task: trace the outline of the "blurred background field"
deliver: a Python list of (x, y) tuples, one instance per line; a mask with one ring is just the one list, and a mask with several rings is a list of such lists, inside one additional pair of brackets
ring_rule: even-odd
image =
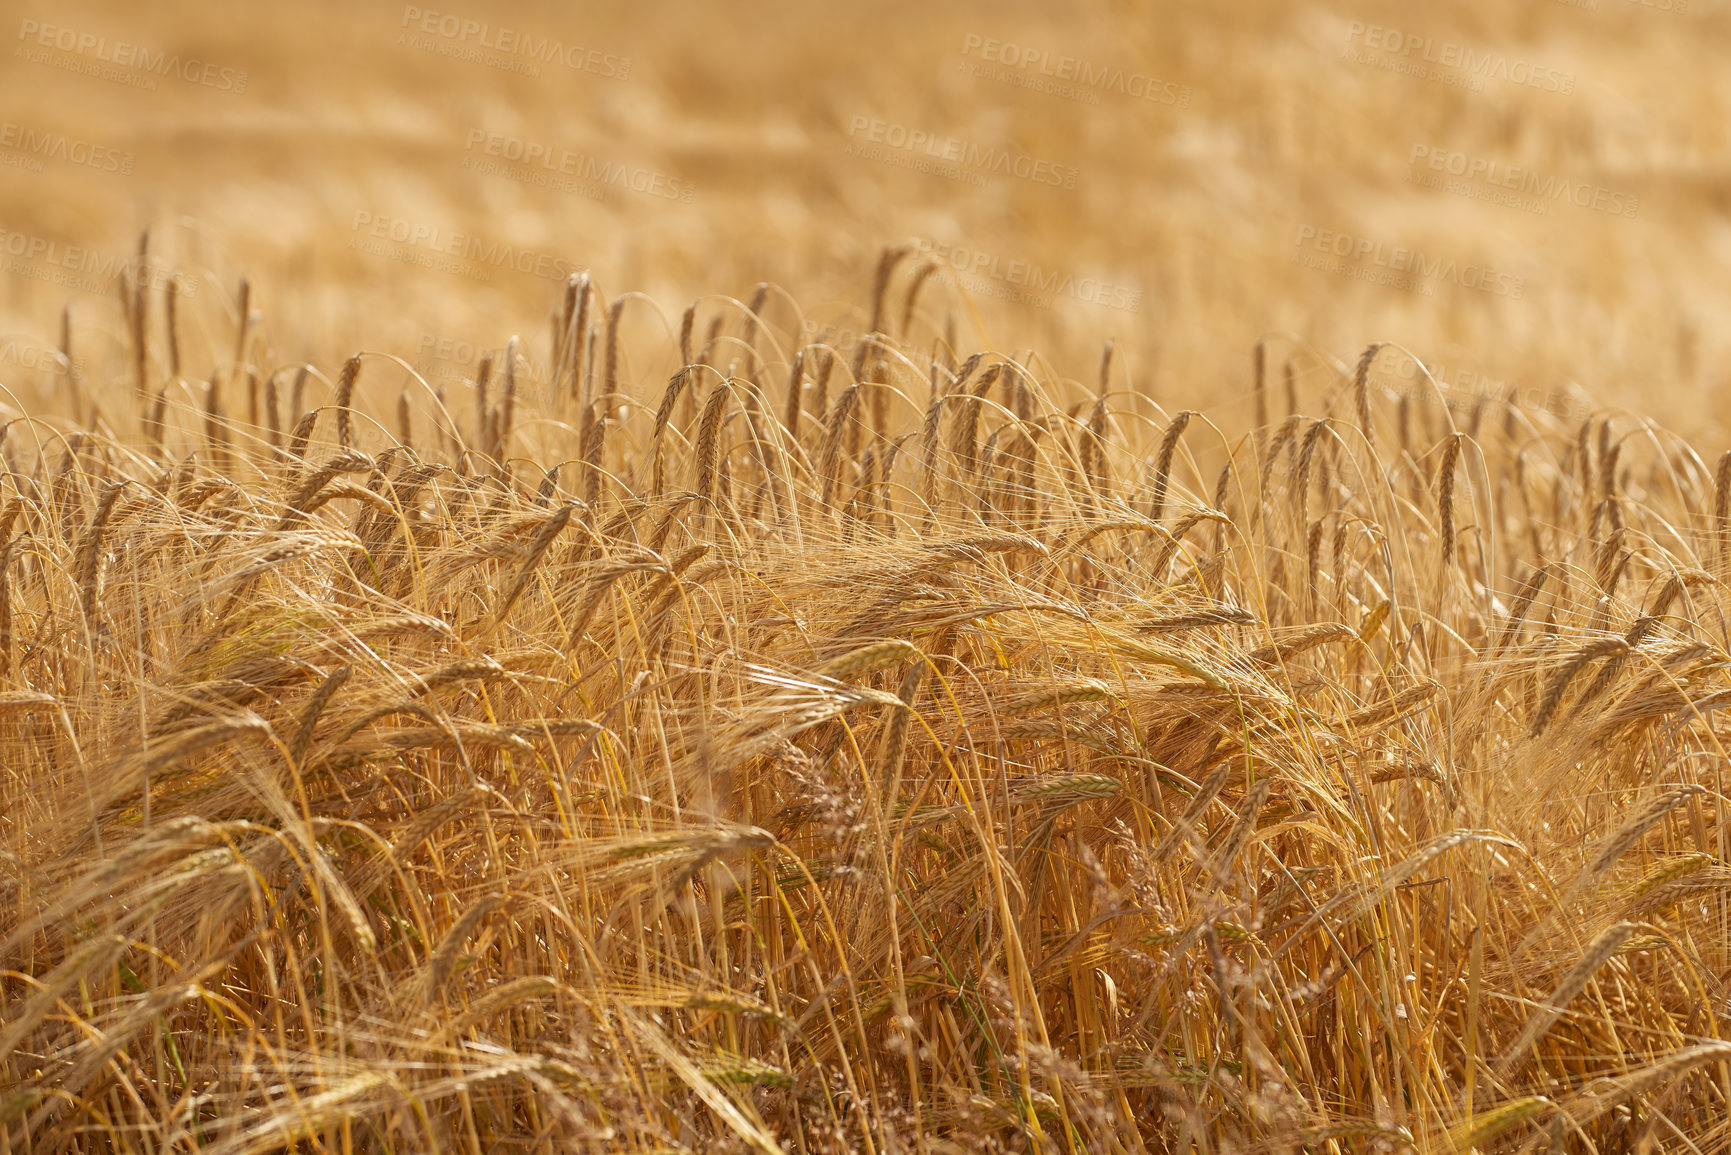
[[(59, 345), (62, 305), (71, 300), (75, 355), (121, 362), (126, 337), (111, 276), (150, 228), (152, 259), (198, 280), (182, 352), (190, 377), (227, 363), (239, 278), (250, 276), (274, 364), (310, 359), (328, 369), (357, 348), (397, 352), (433, 380), (462, 381), (480, 354), (521, 331), (532, 359), (546, 354), (547, 320), (565, 273), (589, 268), (606, 297), (641, 291), (668, 319), (637, 309), (622, 375), (639, 398), (660, 394), (683, 306), (703, 293), (747, 298), (760, 280), (785, 286), (811, 325), (860, 330), (876, 253), (884, 243), (918, 237), (947, 270), (922, 297), (913, 339), (935, 339), (952, 323), (988, 348), (1041, 351), (1053, 375), (1090, 379), (1102, 341), (1116, 339), (1130, 383), (1166, 406), (1201, 403), (1248, 419), (1251, 347), (1264, 332), (1291, 332), (1346, 360), (1372, 340), (1395, 341), (1431, 365), (1449, 390), (1514, 394), (1531, 407), (1631, 406), (1715, 446), (1724, 441), (1731, 367), (1731, 178), (1725, 139), (1731, 16), (1722, 0), (1601, 0), (1429, 5), (1218, 3), (922, 4), (883, 0), (869, 5), (280, 5), (7, 3), (0, 145), (0, 380), (37, 413), (66, 405), (39, 351)], [(772, 332), (796, 323), (786, 301), (769, 307)], [(394, 398), (397, 385), (380, 372), (362, 386)], [(1301, 390), (1318, 363), (1298, 360)]]

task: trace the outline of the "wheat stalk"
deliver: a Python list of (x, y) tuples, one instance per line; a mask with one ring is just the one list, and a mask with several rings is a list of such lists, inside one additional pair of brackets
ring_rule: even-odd
[(1500, 1078), (1507, 1079), (1518, 1063), (1522, 1062), (1539, 1039), (1551, 1028), (1573, 1000), (1638, 927), (1634, 922), (1618, 922), (1600, 932), (1589, 945), (1581, 957), (1528, 1019), (1517, 1038), (1498, 1059), (1497, 1067)]

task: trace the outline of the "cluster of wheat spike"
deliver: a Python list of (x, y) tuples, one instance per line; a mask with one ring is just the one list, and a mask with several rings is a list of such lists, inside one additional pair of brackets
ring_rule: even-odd
[(771, 1150), (1722, 1150), (1731, 1147), (1731, 915), (1721, 706), (1731, 702), (1724, 607), (1731, 469), (1633, 414), (1605, 412), (1576, 427), (1485, 398), (1468, 410), (1374, 388), (1375, 345), (1351, 367), (1281, 337), (1257, 345), (1252, 427), (1234, 432), (1134, 396), (1108, 350), (1094, 387), (946, 340), (917, 297), (930, 272), (891, 248), (878, 267), (863, 341), (790, 347), (786, 298), (710, 299), (686, 313), (666, 392), (621, 381), (620, 310), (576, 277), (551, 310), (552, 395), (528, 405), (513, 340), (459, 405), (368, 419), (356, 383), (403, 368), (362, 354), (328, 378), (308, 366), (257, 371), (244, 289), (232, 361), (194, 391), (182, 380), (174, 294), (122, 289), (129, 352), (107, 382), (78, 381), (76, 421), (8, 415), (0, 553), (0, 1151)]

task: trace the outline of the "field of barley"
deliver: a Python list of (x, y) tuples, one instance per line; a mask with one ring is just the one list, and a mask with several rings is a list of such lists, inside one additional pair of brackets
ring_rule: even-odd
[(308, 7), (243, 13), (177, 0), (148, 11), (70, 2), (7, 13), (0, 138), (0, 1153), (111, 1152), (1731, 1152), (1731, 759), (1717, 710), (1731, 704), (1731, 336), (1731, 155), (1715, 54), (1731, 50), (1731, 14), (1679, 0), (1503, 7), (1098, 5), (716, 9)]

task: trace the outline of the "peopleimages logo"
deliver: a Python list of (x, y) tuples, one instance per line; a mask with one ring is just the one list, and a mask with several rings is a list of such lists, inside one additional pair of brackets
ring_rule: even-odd
[[(1358, 63), (1387, 68), (1449, 83), (1475, 82), (1467, 86), (1482, 90), (1482, 81), (1495, 80), (1567, 95), (1574, 91), (1576, 74), (1452, 41), (1436, 41), (1431, 37), (1353, 20), (1348, 26), (1346, 57)], [(1384, 60), (1375, 53), (1387, 53), (1392, 59)], [(1424, 67), (1433, 64), (1448, 72)], [(1354, 51), (1358, 45), (1369, 52)]]
[[(239, 94), (245, 92), (249, 76), (247, 71), (224, 67), (198, 59), (152, 49), (83, 30), (23, 19), (17, 39), (26, 42), (15, 51), (15, 57), (155, 90), (150, 77), (175, 77), (187, 83)], [(36, 49), (52, 49), (96, 62), (92, 64), (50, 55)], [(104, 64), (131, 71), (125, 74), (99, 67)]]
[(0, 147), (36, 159), (33, 171), (42, 171), (40, 160), (49, 159), (121, 175), (132, 175), (134, 160), (134, 153), (53, 132), (41, 131), (7, 121), (0, 123)]
[[(858, 114), (850, 119), (849, 137), (869, 145), (878, 145), (912, 154), (923, 152), (926, 157), (988, 174), (1002, 175), (1067, 189), (1074, 189), (1080, 170), (1018, 152), (981, 145), (958, 137), (938, 135), (901, 124)], [(859, 155), (868, 155), (864, 148)], [(850, 155), (855, 146), (849, 146)]]
[(41, 371), (53, 375), (65, 376), (75, 372), (82, 375), (84, 363), (82, 358), (75, 357), (70, 360), (61, 352), (25, 339), (6, 337), (0, 339), (0, 366), (15, 365), (25, 369)]
[(1305, 224), (1301, 225), (1295, 238), (1294, 262), (1340, 275), (1404, 289), (1426, 296), (1434, 295), (1434, 283), (1446, 283), (1496, 296), (1521, 299), (1526, 279), (1476, 264), (1462, 264), (1451, 258), (1434, 258), (1418, 250)]
[(1543, 174), (1485, 158), (1415, 143), (1408, 158), (1413, 170), (1408, 182), (1440, 186), (1422, 179), (1421, 166), (1437, 173), (1444, 173), (1499, 190), (1511, 190), (1544, 201), (1562, 201), (1582, 208), (1634, 219), (1640, 203), (1637, 196), (1596, 185)]
[(1591, 414), (1590, 407), (1578, 400), (1556, 391), (1509, 383), (1479, 371), (1460, 367), (1452, 368), (1438, 361), (1424, 361), (1422, 368), (1416, 360), (1403, 353), (1391, 372), (1399, 383), (1390, 383), (1391, 371), (1384, 365), (1373, 371), (1369, 381), (1394, 399), (1406, 398), (1422, 403), (1436, 400), (1439, 392), (1445, 405), (1452, 411), (1464, 412), (1481, 402), (1498, 402), (1535, 412), (1545, 412), (1562, 419), (1583, 419)]
[[(478, 345), (467, 340), (450, 338), (423, 331), (417, 346), (417, 362), (427, 366), (422, 375), (429, 380), (455, 384), (472, 383), (482, 357), (491, 356), (495, 363), (494, 372), (502, 372), (502, 350)], [(550, 362), (535, 360), (526, 353), (520, 353), (514, 381), (519, 395), (532, 401), (551, 401), (553, 374)]]
[[(514, 246), (399, 218), (360, 210), (354, 215), (350, 248), (417, 264), (426, 264), (414, 256), (418, 250), (437, 257), (469, 262), (480, 268), (466, 269), (451, 262), (436, 267), (471, 276), (476, 272), (486, 273), (485, 267), (513, 269), (518, 272), (560, 282), (578, 269), (564, 258), (529, 248)], [(402, 251), (392, 252), (371, 241), (387, 241), (403, 247)]]
[[(569, 69), (618, 80), (628, 79), (632, 64), (631, 59), (546, 36), (413, 6), (405, 6), (398, 43), (444, 55), (524, 72), (534, 76), (540, 75), (530, 62), (561, 65)], [(480, 49), (499, 54), (488, 58)]]
[[(652, 169), (597, 159), (592, 155), (472, 127), (467, 133), (466, 150), (471, 154), (479, 153), (484, 157), (493, 157), (532, 169), (537, 167), (552, 175), (569, 176), (593, 186), (627, 189), (647, 196), (691, 203), (695, 189), (694, 183)], [(512, 173), (506, 166), (495, 166), (505, 175), (521, 180), (529, 174)], [(477, 168), (472, 155), (465, 158), (464, 167)], [(543, 183), (530, 178), (524, 183)]]
[[(1099, 103), (1097, 93), (1111, 93), (1160, 104), (1185, 108), (1190, 102), (1191, 88), (1176, 83), (1067, 55), (1053, 55), (1049, 50), (1027, 47), (969, 33), (964, 39), (962, 56), (976, 57), (981, 63), (1003, 65), (1008, 71), (990, 69), (975, 71), (974, 74), (1075, 99), (1091, 94), (1090, 103)], [(1045, 77), (1049, 84), (1031, 84), (1022, 78)]]
[(959, 285), (974, 293), (1050, 309), (1054, 297), (1066, 297), (1077, 302), (1138, 313), (1142, 302), (1142, 291), (1091, 277), (1078, 277), (1062, 270), (1048, 269), (1029, 261), (1014, 259), (1006, 260), (998, 255), (957, 245), (948, 245), (918, 237), (914, 242), (916, 253), (936, 260), (949, 271)]
[(113, 292), (116, 276), (122, 276), (135, 287), (162, 290), (173, 282), (181, 296), (195, 297), (198, 282), (161, 267), (140, 264), (133, 258), (102, 254), (90, 248), (66, 245), (58, 241), (28, 233), (0, 228), (0, 256), (5, 256), (4, 271), (91, 293), (104, 294)]

